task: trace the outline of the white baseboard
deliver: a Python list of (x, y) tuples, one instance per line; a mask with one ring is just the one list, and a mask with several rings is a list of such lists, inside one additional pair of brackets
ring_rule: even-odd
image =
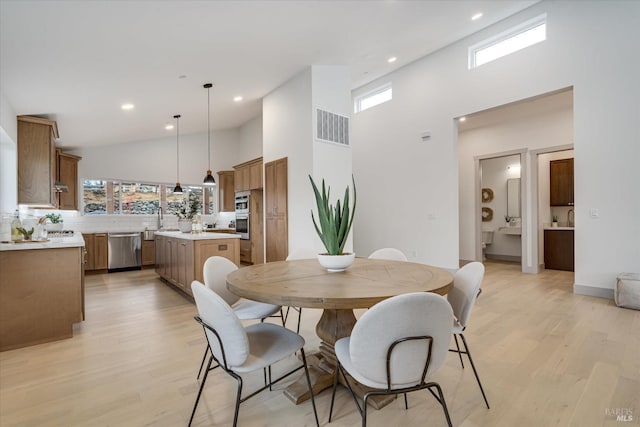
[(612, 289), (596, 287), (587, 285), (583, 285), (575, 283), (573, 288), (575, 294), (590, 296), (608, 299), (613, 300), (614, 298), (614, 290)]

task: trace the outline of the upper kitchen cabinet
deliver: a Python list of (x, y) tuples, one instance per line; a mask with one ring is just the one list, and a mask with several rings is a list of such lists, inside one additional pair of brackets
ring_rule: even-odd
[(235, 191), (243, 191), (259, 189), (263, 189), (263, 159), (260, 157), (238, 165), (234, 166), (235, 171), (234, 178), (235, 182), (234, 185)]
[(78, 199), (77, 195), (78, 183), (78, 161), (82, 158), (57, 150), (57, 181), (67, 187), (66, 191), (58, 192), (58, 209), (67, 210), (78, 210)]
[(574, 206), (574, 161), (573, 157), (568, 159), (555, 160), (550, 162), (550, 206)]
[(55, 182), (57, 175), (57, 159), (55, 141), (59, 136), (56, 121), (35, 117), (25, 116), (17, 116), (18, 130), (18, 141), (17, 145), (18, 157), (18, 203), (37, 206), (50, 207), (56, 207), (57, 201), (55, 186)]
[(219, 208), (220, 212), (235, 212), (235, 190), (234, 171), (218, 171), (218, 186)]

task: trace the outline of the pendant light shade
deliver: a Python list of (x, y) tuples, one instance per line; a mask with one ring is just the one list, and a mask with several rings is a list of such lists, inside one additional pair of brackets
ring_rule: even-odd
[(208, 168), (207, 173), (204, 179), (203, 184), (207, 186), (215, 186), (216, 182), (212, 174), (211, 167), (211, 157), (210, 134), (210, 89), (214, 84), (208, 83), (203, 86), (207, 90), (208, 108), (207, 125), (208, 123)]
[(176, 147), (177, 171), (177, 175), (176, 184), (173, 190), (174, 195), (175, 194), (182, 194), (183, 190), (180, 184), (179, 179), (179, 119), (182, 115), (176, 115), (172, 116), (176, 119)]

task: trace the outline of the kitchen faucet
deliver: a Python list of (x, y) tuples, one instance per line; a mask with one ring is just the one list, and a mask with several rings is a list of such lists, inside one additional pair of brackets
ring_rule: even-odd
[(574, 219), (571, 214), (574, 214), (574, 210), (573, 209), (569, 209), (567, 213), (567, 225), (568, 227), (572, 227), (574, 222)]
[(162, 208), (160, 205), (158, 208), (157, 228), (159, 230), (161, 230), (163, 227), (163, 215)]

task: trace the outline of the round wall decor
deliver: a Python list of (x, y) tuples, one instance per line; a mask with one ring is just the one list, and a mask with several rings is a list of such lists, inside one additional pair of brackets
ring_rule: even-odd
[(483, 188), (482, 191), (482, 202), (485, 203), (490, 202), (493, 200), (494, 196), (493, 190), (489, 188)]
[(490, 208), (486, 207), (482, 207), (482, 221), (485, 222), (491, 221), (493, 217), (493, 210)]

